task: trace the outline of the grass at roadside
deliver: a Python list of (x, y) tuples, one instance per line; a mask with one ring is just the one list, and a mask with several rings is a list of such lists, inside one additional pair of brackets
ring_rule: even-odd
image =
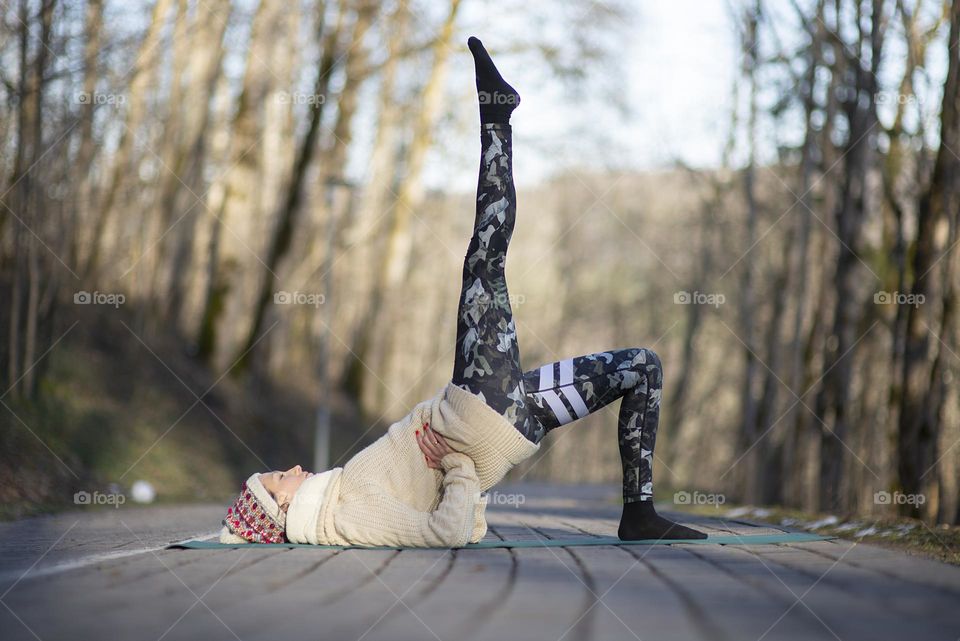
[(892, 516), (876, 517), (851, 516), (847, 517), (825, 514), (816, 514), (780, 507), (685, 505), (672, 508), (682, 512), (731, 520), (743, 520), (808, 531), (823, 535), (865, 542), (960, 566), (960, 527), (943, 524), (932, 526), (919, 520)]
[[(219, 369), (205, 366), (188, 356), (184, 341), (171, 334), (134, 336), (135, 316), (122, 310), (111, 315), (91, 306), (75, 310), (79, 321), (44, 359), (36, 400), (6, 398), (0, 412), (0, 520), (94, 506), (75, 504), (75, 492), (133, 498), (132, 484), (143, 480), (155, 489), (156, 502), (224, 501), (239, 488), (241, 481), (253, 472), (311, 463), (303, 453), (311, 453), (316, 392), (308, 384), (296, 385), (296, 380), (265, 380), (237, 381)], [(362, 447), (351, 427), (361, 423), (342, 395), (330, 395), (334, 429), (331, 446), (335, 459), (352, 447)]]

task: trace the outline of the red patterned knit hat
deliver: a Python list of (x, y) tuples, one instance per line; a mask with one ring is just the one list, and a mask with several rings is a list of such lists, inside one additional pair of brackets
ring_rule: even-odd
[(221, 541), (227, 540), (237, 542), (262, 543), (285, 543), (285, 525), (286, 515), (259, 480), (259, 473), (255, 473), (243, 484), (240, 494), (229, 509), (223, 521), (224, 529), (221, 533)]

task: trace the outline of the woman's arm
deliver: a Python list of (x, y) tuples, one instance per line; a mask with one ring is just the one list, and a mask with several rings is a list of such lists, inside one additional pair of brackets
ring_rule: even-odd
[(487, 533), (488, 527), (485, 517), (485, 510), (487, 503), (487, 499), (481, 493), (475, 504), (472, 533), (468, 542), (473, 543), (481, 541)]
[(473, 461), (470, 457), (462, 453), (452, 452), (445, 455), (441, 460), (441, 466), (444, 471), (442, 500), (435, 511), (429, 513), (424, 524), (424, 538), (439, 542), (442, 546), (457, 547), (467, 544), (473, 534), (475, 521), (475, 507), (479, 500), (480, 488)]
[(479, 499), (479, 483), (472, 458), (464, 454), (452, 451), (439, 461), (445, 473), (443, 479), (443, 498), (435, 511), (422, 513), (390, 495), (381, 493), (368, 497), (367, 501), (341, 505), (337, 515), (337, 527), (343, 537), (352, 543), (362, 545), (428, 547), (457, 547), (465, 545), (474, 533), (476, 504)]
[[(417, 442), (425, 456), (428, 467), (442, 470), (446, 469), (440, 464), (443, 458), (454, 451), (442, 436), (431, 430), (429, 424), (425, 422), (422, 433), (419, 429), (416, 433)], [(487, 531), (487, 524), (485, 520), (485, 512), (486, 502), (479, 491), (478, 487), (477, 497), (474, 503), (473, 518), (473, 525), (467, 541), (473, 543), (480, 541), (485, 535)]]

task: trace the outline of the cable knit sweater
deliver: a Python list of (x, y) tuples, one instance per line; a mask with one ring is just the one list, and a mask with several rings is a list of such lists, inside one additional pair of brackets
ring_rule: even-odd
[[(416, 405), (406, 416), (389, 427), (387, 433), (355, 456), (342, 468), (335, 468), (307, 479), (296, 494), (288, 510), (286, 529), (288, 539), (294, 542), (339, 545), (454, 547), (481, 540), (487, 529), (484, 513), (485, 503), (479, 495), (501, 480), (511, 468), (537, 451), (540, 446), (529, 441), (505, 419), (489, 407), (480, 397), (449, 383), (432, 398)], [(429, 468), (415, 438), (415, 432), (426, 423), (444, 437), (454, 451), (441, 460), (443, 472)]]

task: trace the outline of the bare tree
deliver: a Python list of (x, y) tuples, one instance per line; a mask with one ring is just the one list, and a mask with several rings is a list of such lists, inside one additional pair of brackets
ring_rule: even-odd
[(419, 107), (405, 161), (405, 173), (392, 207), (390, 227), (384, 252), (377, 269), (378, 279), (374, 286), (370, 304), (358, 325), (350, 364), (346, 368), (346, 379), (353, 382), (353, 392), (358, 398), (362, 397), (371, 348), (371, 341), (378, 326), (377, 319), (382, 317), (382, 307), (395, 301), (388, 293), (407, 275), (412, 244), (411, 227), (413, 213), (423, 196), (421, 177), (425, 157), (432, 143), (433, 127), (442, 107), (443, 87), (455, 24), (462, 0), (450, 0), (447, 15), (431, 48), (433, 63), (427, 80), (417, 101)]
[[(908, 307), (902, 376), (902, 400), (897, 441), (897, 466), (900, 486), (905, 494), (926, 494), (934, 514), (938, 509), (938, 481), (937, 456), (939, 425), (944, 399), (944, 352), (951, 350), (939, 337), (946, 331), (950, 340), (955, 315), (957, 266), (954, 252), (940, 265), (948, 250), (946, 239), (956, 236), (960, 164), (953, 150), (960, 147), (960, 63), (957, 44), (960, 39), (960, 4), (953, 3), (950, 8), (949, 62), (941, 110), (940, 145), (929, 186), (922, 195), (917, 211), (917, 232), (911, 267), (914, 277), (910, 290), (916, 304)], [(903, 510), (919, 517), (919, 505), (904, 504)], [(936, 301), (942, 296), (942, 307), (938, 318)]]
[[(756, 295), (754, 281), (754, 260), (745, 260), (742, 264), (738, 303), (739, 319), (739, 339), (743, 344), (743, 377), (741, 390), (740, 449), (748, 453), (742, 463), (744, 491), (748, 500), (756, 500), (759, 490), (759, 468), (766, 445), (757, 432), (757, 406), (755, 392), (758, 370), (757, 354), (758, 346), (755, 337), (755, 323)], [(761, 3), (757, 0), (744, 16), (743, 63), (742, 73), (749, 85), (747, 129), (748, 159), (743, 172), (743, 186), (746, 211), (744, 251), (751, 251), (756, 243), (758, 210), (755, 188), (757, 124), (757, 106), (758, 28), (761, 17)]]
[[(235, 360), (238, 364), (234, 371), (240, 372), (250, 365), (252, 350), (259, 338), (269, 301), (273, 291), (274, 272), (289, 249), (301, 204), (303, 185), (307, 170), (315, 154), (323, 109), (325, 101), (318, 100), (311, 102), (308, 130), (299, 148), (292, 176), (285, 200), (277, 214), (277, 222), (270, 244), (253, 312), (253, 319), (241, 348)], [(326, 95), (331, 73), (342, 59), (362, 54), (358, 51), (375, 14), (370, 3), (362, 2), (355, 12), (349, 41), (345, 53), (341, 53), (339, 41), (345, 27), (349, 13), (347, 3), (341, 4), (336, 24), (323, 39), (323, 50), (319, 60), (314, 90), (316, 96)], [(340, 100), (353, 100), (349, 93), (357, 89), (352, 85), (357, 78), (347, 78), (345, 86), (348, 95), (341, 93)], [(351, 67), (355, 73), (359, 73), (356, 67)]]
[[(265, 61), (270, 59), (268, 50), (279, 29), (286, 9), (278, 3), (261, 2), (254, 17), (242, 87), (230, 128), (230, 139), (225, 172), (210, 190), (209, 207), (213, 215), (209, 216), (210, 232), (207, 253), (207, 269), (203, 308), (197, 335), (197, 355), (204, 361), (212, 361), (219, 341), (219, 329), (236, 274), (233, 265), (239, 259), (230, 253), (224, 258), (220, 255), (225, 225), (250, 225), (257, 212), (258, 198), (255, 187), (258, 181), (258, 172), (263, 170), (260, 154), (255, 151), (262, 139), (262, 133), (265, 103), (275, 82), (274, 73)], [(240, 227), (239, 234), (248, 231), (245, 227)], [(220, 263), (225, 260), (229, 263), (226, 268)]]
[(833, 279), (836, 298), (830, 335), (826, 348), (823, 385), (817, 397), (815, 410), (822, 424), (820, 459), (820, 508), (824, 510), (842, 509), (842, 486), (848, 436), (852, 420), (851, 386), (859, 317), (864, 303), (860, 296), (860, 259), (857, 249), (862, 243), (862, 229), (866, 214), (867, 179), (872, 159), (874, 128), (877, 122), (875, 100), (883, 40), (884, 7), (882, 0), (871, 0), (868, 28), (861, 19), (864, 3), (858, 0), (855, 4), (858, 39), (851, 48), (834, 31), (836, 63), (835, 73), (846, 79), (846, 88), (841, 103), (849, 131), (843, 153), (843, 180), (840, 186), (840, 201), (835, 212), (839, 253)]
[[(33, 175), (44, 153), (44, 94), (52, 41), (56, 0), (42, 0), (36, 18), (30, 15), (29, 2), (22, 0), (20, 4), (19, 62), (20, 72), (18, 87), (19, 108), (17, 112), (18, 146), (9, 190), (15, 194), (11, 204), (4, 203), (7, 209), (15, 214), (18, 223), (15, 233), (12, 285), (8, 339), (8, 376), (12, 394), (30, 396), (35, 394), (37, 343), (42, 323), (47, 323), (52, 301), (40, 288), (56, 290), (57, 278), (40, 254), (42, 240), (39, 236), (47, 227), (43, 192)], [(35, 23), (38, 29), (38, 43), (30, 59), (31, 27)]]
[(149, 90), (154, 84), (157, 73), (156, 64), (162, 36), (173, 0), (156, 0), (149, 25), (129, 71), (128, 93), (129, 98), (124, 122), (121, 127), (118, 148), (106, 162), (106, 183), (95, 206), (91, 208), (93, 215), (90, 235), (84, 242), (87, 246), (87, 253), (81, 272), (88, 279), (95, 276), (100, 264), (104, 235), (113, 216), (122, 187), (135, 174), (133, 166), (133, 154), (136, 134), (143, 126), (147, 116), (147, 101), (149, 97)]

